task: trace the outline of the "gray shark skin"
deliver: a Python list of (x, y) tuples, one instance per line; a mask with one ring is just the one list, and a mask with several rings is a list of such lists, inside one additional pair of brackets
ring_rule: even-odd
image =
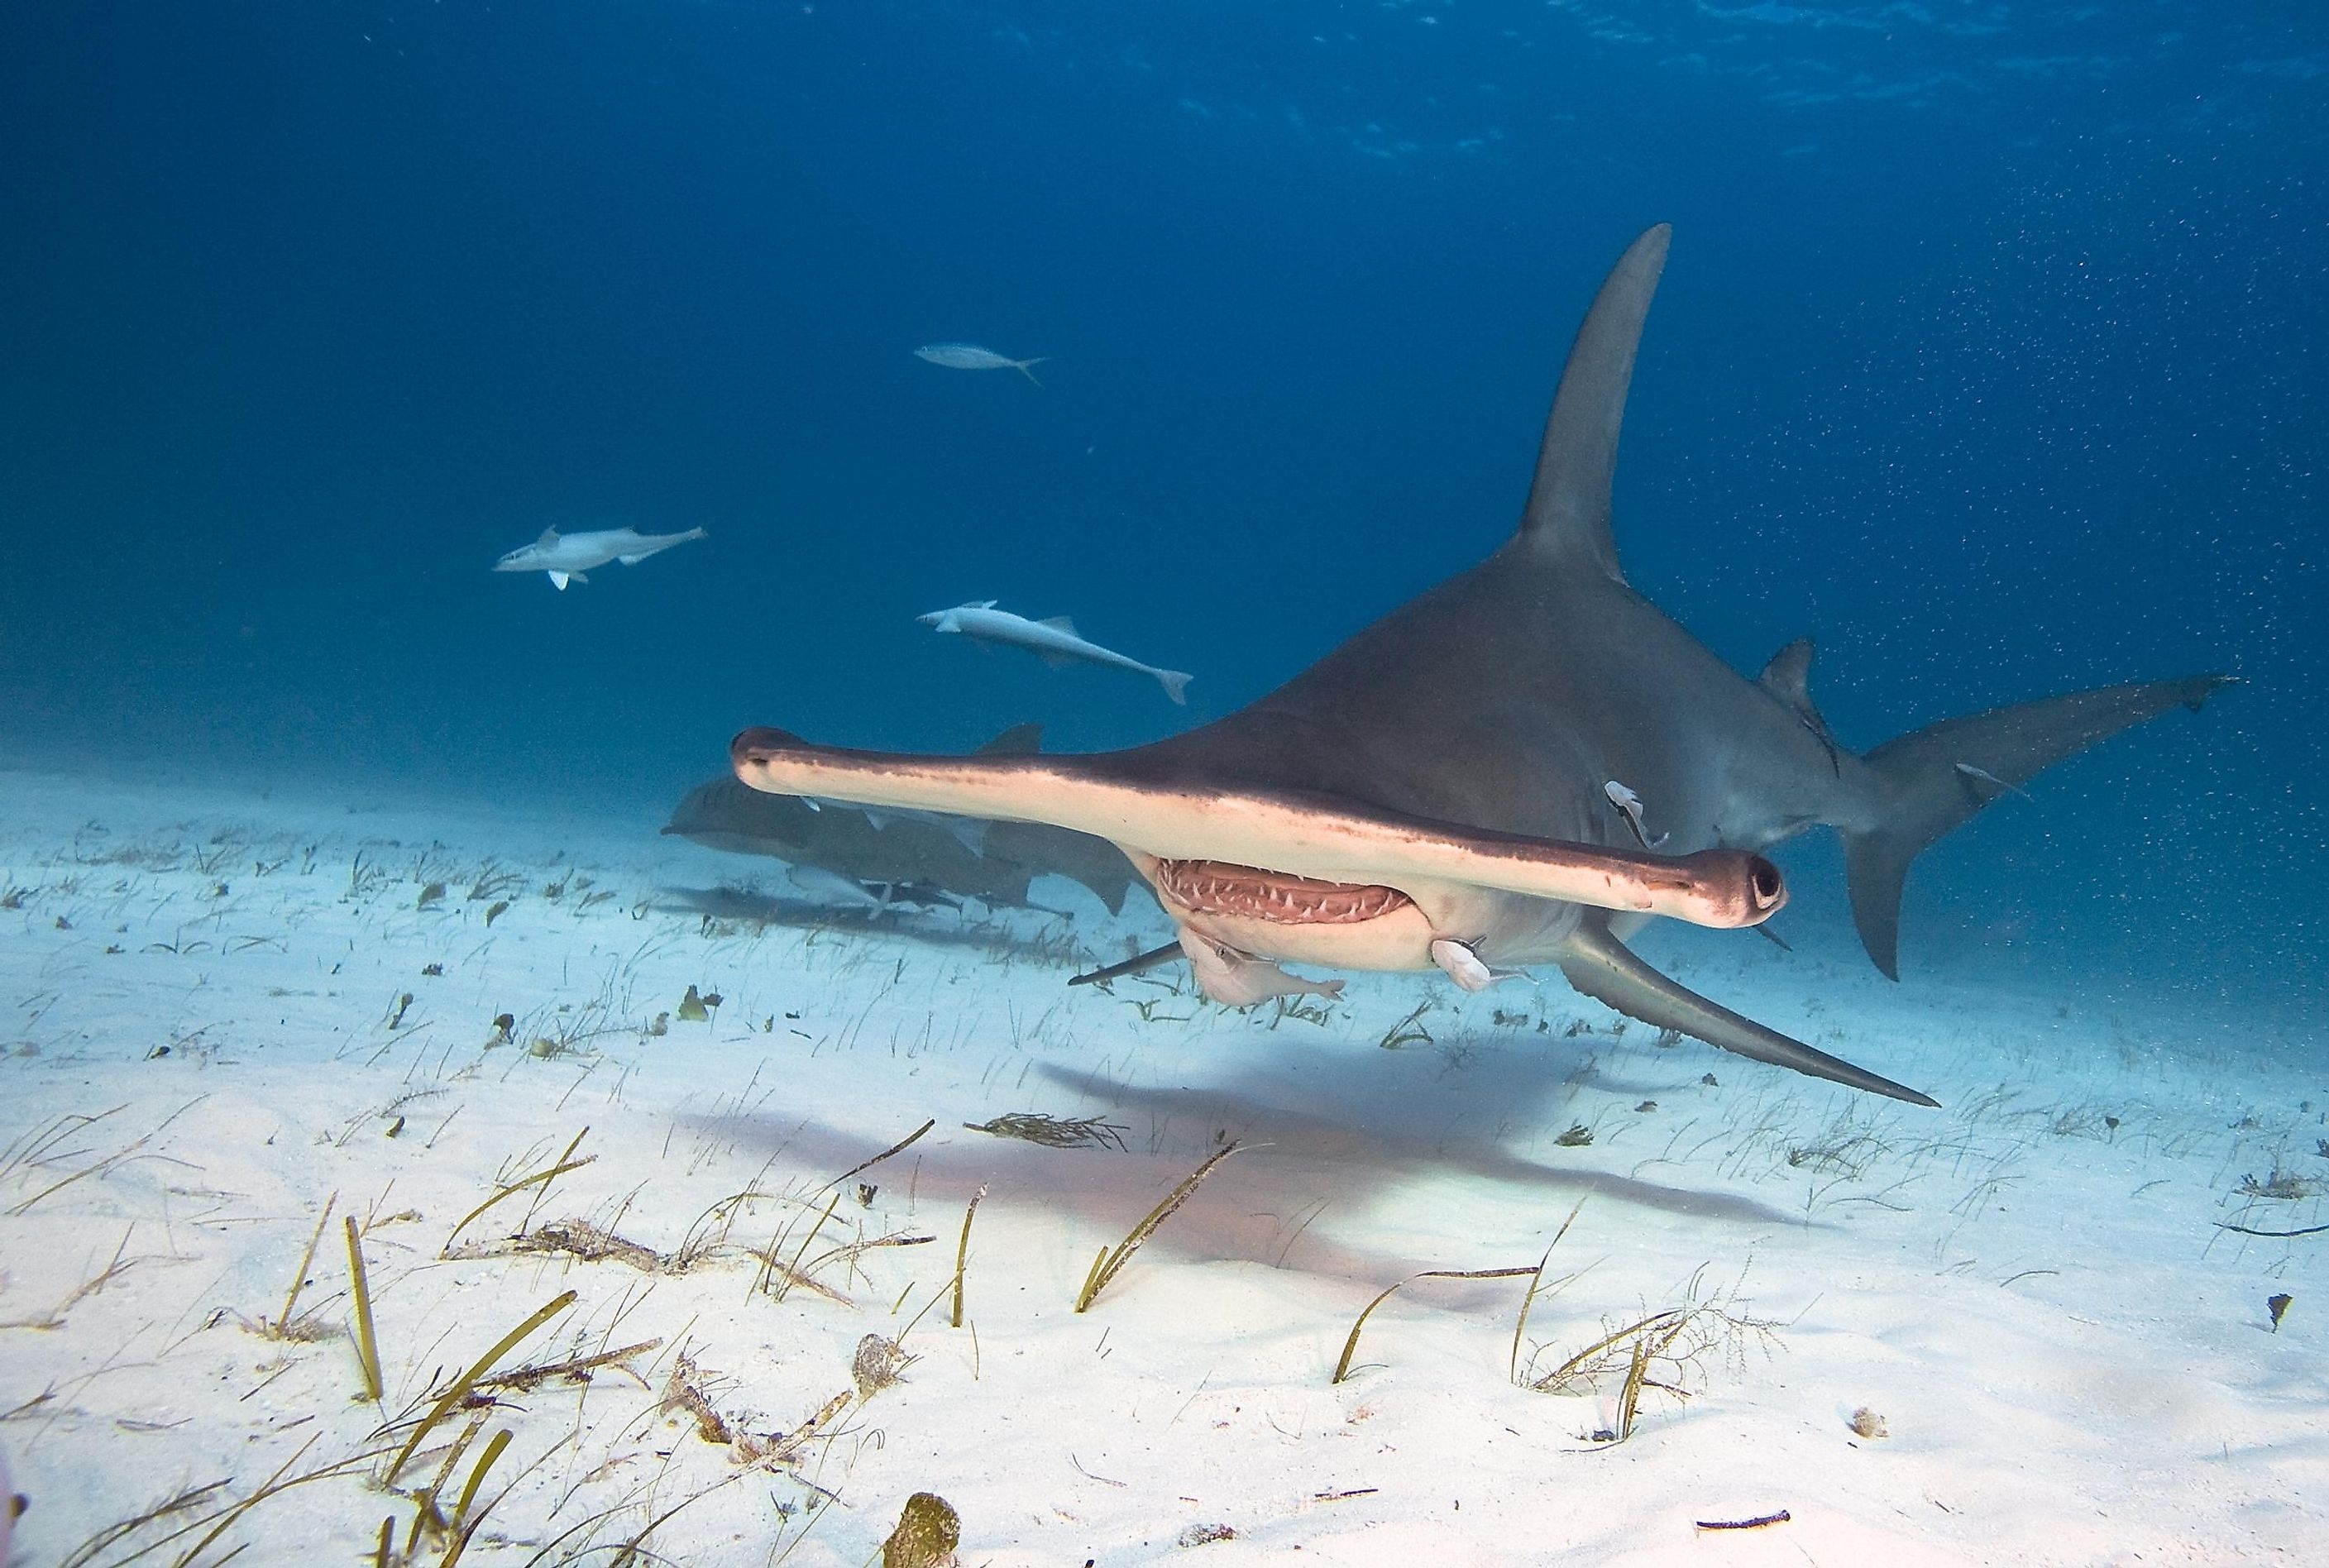
[[(946, 826), (915, 817), (888, 816), (751, 790), (731, 776), (701, 784), (682, 799), (663, 831), (723, 851), (765, 855), (827, 871), (856, 882), (973, 896), (991, 906), (1029, 907), (1028, 887), (1035, 875), (1050, 872), (1078, 881), (1117, 914), (1138, 878), (1123, 855), (1107, 841), (1037, 823), (991, 823), (975, 835), (976, 849)], [(981, 750), (982, 756), (1035, 751), (1040, 744), (1040, 727), (1030, 723), (1004, 732)]]
[[(1519, 530), (1487, 560), (1392, 611), (1278, 689), (1220, 721), (1150, 746), (1076, 758), (935, 759), (816, 747), (774, 730), (746, 731), (731, 748), (737, 776), (758, 789), (1051, 822), (1110, 838), (1147, 877), (1191, 949), (1263, 967), (1278, 959), (1376, 970), (1440, 968), (1471, 989), (1493, 982), (1496, 966), (1556, 965), (1578, 989), (1635, 1018), (1768, 1063), (1924, 1106), (1929, 1097), (1772, 1031), (1680, 986), (1636, 958), (1622, 940), (1656, 913), (1730, 928), (1759, 923), (1785, 902), (1785, 886), (1759, 852), (1820, 824), (1843, 836), (1854, 921), (1873, 962), (1897, 978), (1898, 909), (1907, 866), (1923, 848), (2046, 767), (2176, 705), (2197, 708), (2226, 677), (2210, 675), (2082, 692), (1945, 722), (1860, 755), (1840, 748), (1809, 697), (1810, 644), (1788, 644), (1757, 680), (1744, 678), (1625, 582), (1610, 528), (1611, 477), (1638, 337), (1668, 250), (1663, 224), (1638, 237), (1608, 277), (1570, 350)], [(1251, 982), (1214, 991), (1226, 1000), (1265, 987)]]

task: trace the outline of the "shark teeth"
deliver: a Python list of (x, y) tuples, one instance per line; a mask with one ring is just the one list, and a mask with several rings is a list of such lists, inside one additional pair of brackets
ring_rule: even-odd
[(1413, 901), (1399, 890), (1382, 885), (1338, 883), (1210, 860), (1158, 860), (1153, 875), (1159, 891), (1194, 913), (1250, 918), (1276, 924), (1351, 924), (1372, 920), (1410, 906)]

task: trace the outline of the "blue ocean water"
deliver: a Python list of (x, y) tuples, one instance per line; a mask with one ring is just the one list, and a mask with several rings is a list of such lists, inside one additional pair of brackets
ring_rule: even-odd
[[(2092, 986), (2174, 992), (2228, 1015), (2301, 1017), (2329, 991), (2325, 517), (2329, 511), (2329, 21), (2315, 5), (1688, 4), (495, 4), (11, 7), (0, 23), (0, 733), (17, 763), (605, 807), (649, 832), (750, 722), (838, 741), (956, 749), (1032, 718), (1063, 748), (1128, 744), (1234, 709), (1400, 600), (1486, 553), (1512, 525), (1567, 341), (1605, 267), (1642, 226), (1670, 220), (1677, 240), (1636, 376), (1617, 486), (1619, 542), (1632, 581), (1742, 667), (1803, 632), (1821, 639), (1815, 688), (1843, 740), (1862, 748), (1945, 715), (2077, 686), (2224, 668), (2249, 684), (2107, 745), (1928, 855), (1911, 888), (1908, 959), (2088, 968)], [(915, 613), (985, 597), (1198, 677), (1185, 715), (1134, 678), (980, 654), (914, 625)], [(568, 590), (486, 568), (545, 527), (709, 528), (711, 539)], [(910, 351), (948, 338), (1048, 359), (1042, 381), (939, 370)], [(1798, 855), (1800, 897), (1842, 907), (1831, 853)]]

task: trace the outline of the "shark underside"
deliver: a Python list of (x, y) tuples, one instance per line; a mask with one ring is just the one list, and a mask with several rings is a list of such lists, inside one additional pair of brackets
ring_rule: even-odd
[(1786, 902), (1783, 879), (1761, 852), (1816, 825), (1843, 836), (1855, 924), (1874, 963), (1895, 976), (1899, 902), (1907, 868), (1918, 852), (2051, 764), (2176, 705), (2197, 708), (2226, 677), (2209, 675), (2085, 691), (1944, 722), (1861, 755), (1838, 745), (1808, 694), (1809, 643), (1789, 643), (1756, 679), (1744, 678), (1625, 582), (1610, 531), (1610, 488), (1622, 414), (1642, 326), (1667, 252), (1663, 225), (1637, 238), (1606, 280), (1572, 346), (1519, 530), (1486, 561), (1399, 608), (1281, 687), (1226, 718), (1152, 745), (1088, 756), (920, 757), (816, 746), (775, 730), (746, 731), (731, 749), (736, 777), (759, 790), (1063, 827), (1117, 844), (1155, 890), (1209, 995), (1237, 1005), (1308, 986), (1275, 968), (1279, 959), (1375, 971), (1441, 969), (1469, 989), (1494, 983), (1502, 969), (1552, 964), (1579, 990), (1636, 1019), (1757, 1059), (1918, 1104), (1926, 1095), (1756, 1024), (1656, 972), (1623, 941), (1652, 915), (1732, 929), (1760, 923)]

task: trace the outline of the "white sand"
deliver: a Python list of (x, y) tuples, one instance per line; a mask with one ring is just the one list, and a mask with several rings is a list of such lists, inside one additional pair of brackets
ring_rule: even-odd
[[(12, 1561), (97, 1563), (179, 1561), (271, 1477), (312, 1477), (227, 1521), (200, 1562), (368, 1563), (384, 1516), (400, 1552), (463, 1414), (432, 1431), (390, 1491), (383, 1459), (457, 1373), (561, 1291), (577, 1299), (495, 1370), (655, 1342), (589, 1379), (500, 1393), (448, 1489), (506, 1429), (464, 1563), (613, 1563), (634, 1538), (674, 1563), (864, 1564), (918, 1490), (959, 1510), (966, 1564), (1634, 1563), (2329, 1563), (2329, 1235), (2263, 1242), (2215, 1228), (2324, 1224), (2329, 1204), (2241, 1195), (2243, 1176), (2329, 1180), (2329, 1082), (2184, 1042), (2165, 1016), (2089, 1017), (2077, 987), (2017, 998), (1924, 975), (1888, 987), (1830, 930), (1798, 916), (1792, 958), (1750, 937), (1653, 939), (1651, 949), (1723, 1001), (1942, 1098), (1940, 1113), (1871, 1100), (1687, 1044), (1664, 1051), (1553, 980), (1464, 999), (1437, 979), (1363, 978), (1327, 1024), (1230, 1015), (1139, 982), (1069, 991), (1057, 921), (708, 921), (666, 891), (750, 880), (785, 892), (776, 868), (656, 840), (653, 825), (212, 795), (1, 774), (0, 1446), (28, 1500)], [(1693, 1300), (1754, 1319), (1645, 1393), (1629, 1440), (1602, 1444), (1623, 1373), (1570, 1397), (1523, 1387), (1509, 1372), (1523, 1280), (1416, 1280), (1372, 1315), (1348, 1381), (1329, 1383), (1353, 1318), (1381, 1289), (1417, 1270), (1533, 1266), (1581, 1197), (1520, 1353), (1538, 1376), (1623, 1322)], [(948, 1284), (965, 1204), (981, 1186), (960, 1331), (938, 1307), (910, 1330), (906, 1375), (757, 1464), (661, 1404), (683, 1348), (709, 1401), (742, 1432), (789, 1434), (844, 1392), (863, 1337), (896, 1334)], [(1227, 1138), (1241, 1144), (1081, 1316), (1071, 1306), (1089, 1264)], [(684, 1272), (509, 1250), (510, 1237), (584, 1219), (658, 1254), (725, 1237)], [(1129, 1149), (1051, 1149), (964, 1129), (1011, 1110), (1108, 1119)], [(387, 1398), (362, 1402), (341, 1214), (362, 1220)], [(582, 1132), (577, 1168), (448, 1233), (502, 1183), (546, 1167)], [(289, 1340), (261, 1334), (336, 1194)], [(778, 1299), (753, 1288), (771, 1237), (811, 1276)], [(83, 1551), (108, 1525), (216, 1482), (172, 1519)], [(693, 985), (724, 997), (713, 1022), (652, 1025)], [(1094, 917), (1072, 930), (1089, 955), (1153, 933)], [(831, 1181), (929, 1120), (926, 1137), (838, 1189)], [(1789, 1523), (1719, 1535), (1693, 1524), (1783, 1511)], [(1377, 1044), (1419, 999), (1429, 1041)], [(410, 1562), (441, 1562), (451, 1542), (426, 1534)], [(2265, 1302), (2295, 1298), (2277, 1335)]]

